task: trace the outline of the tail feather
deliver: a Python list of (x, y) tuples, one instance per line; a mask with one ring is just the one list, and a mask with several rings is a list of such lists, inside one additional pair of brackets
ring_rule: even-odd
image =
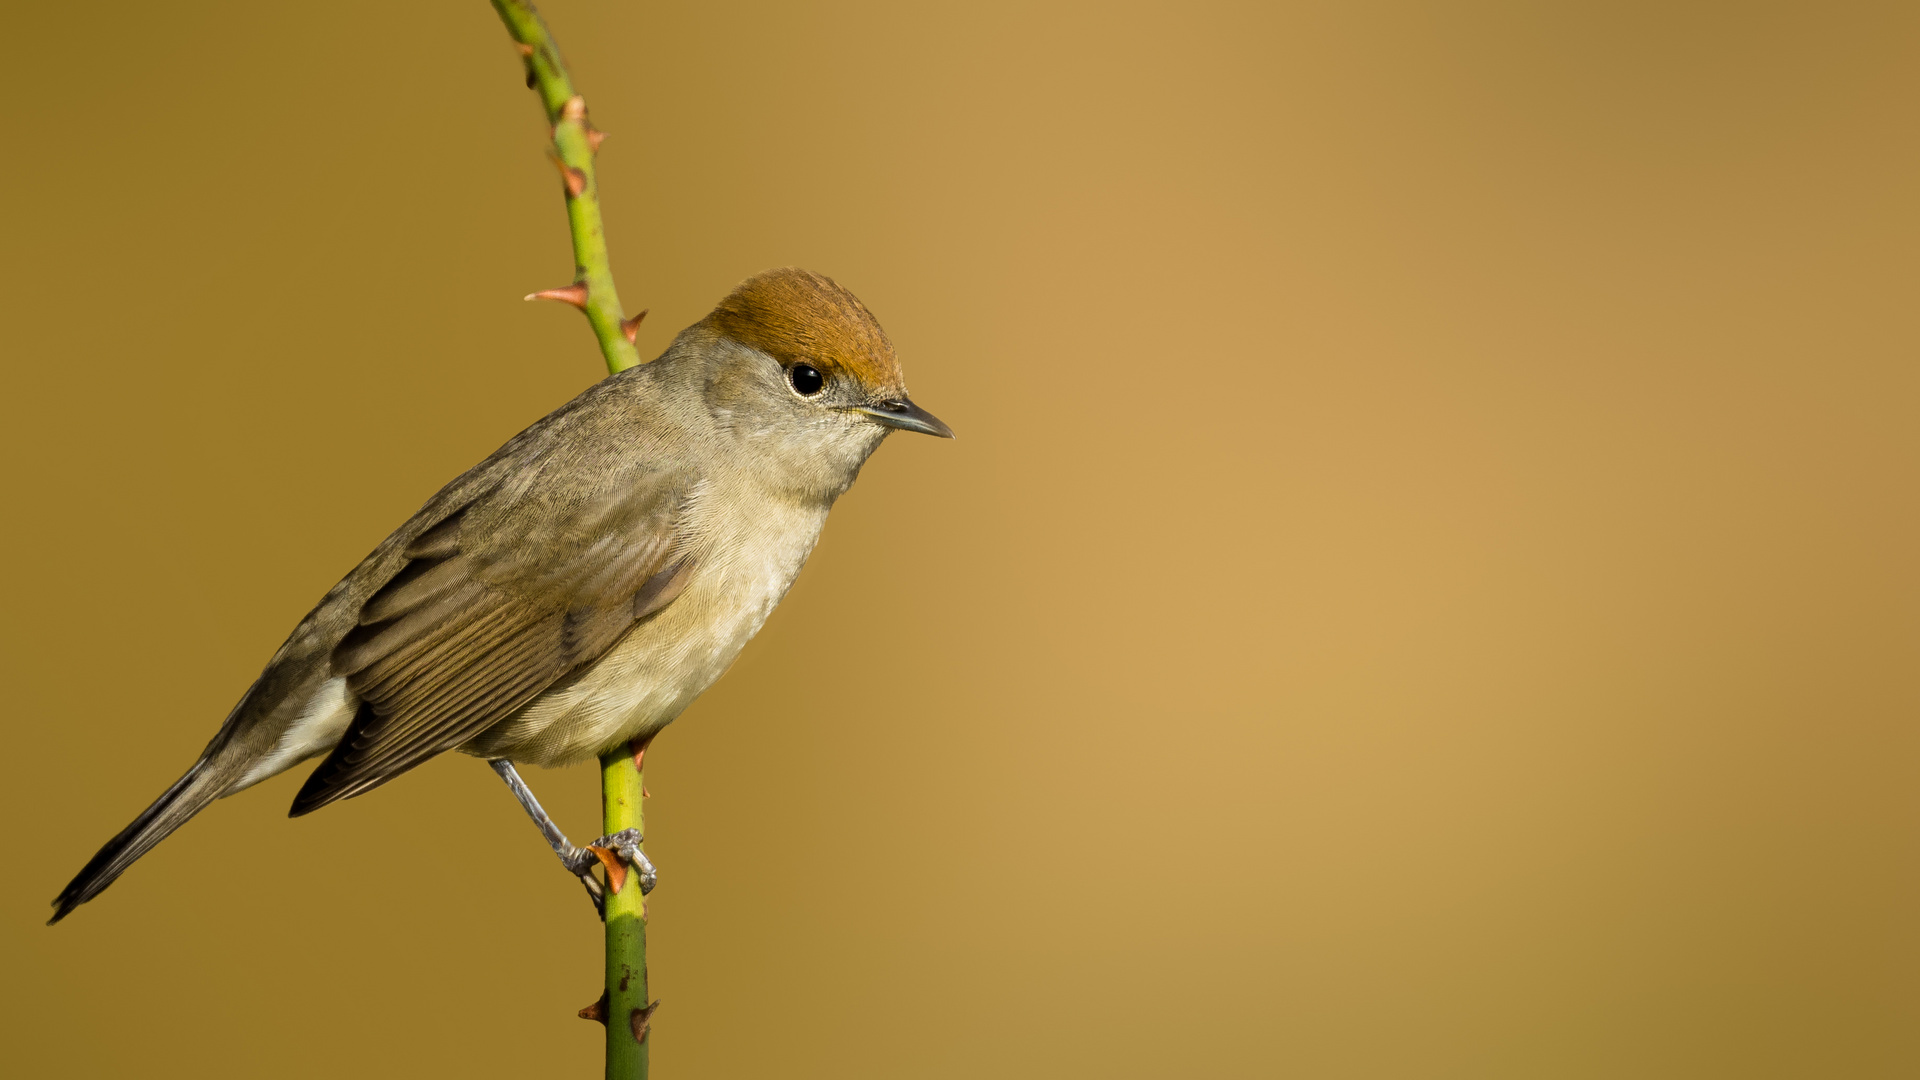
[(211, 757), (203, 757), (128, 826), (106, 843), (54, 900), (55, 911), (48, 924), (56, 923), (105, 889), (134, 862), (225, 791), (226, 785), (211, 767)]

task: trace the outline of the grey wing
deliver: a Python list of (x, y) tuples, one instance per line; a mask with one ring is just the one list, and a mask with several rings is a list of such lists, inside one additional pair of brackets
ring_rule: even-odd
[(360, 700), (359, 710), (342, 741), (309, 777), (290, 810), (294, 817), (371, 789), (502, 721), (553, 684), (601, 657), (636, 623), (676, 597), (694, 565), (679, 528), (694, 479), (685, 473), (568, 460), (565, 451), (522, 471), (414, 539), (399, 572), (361, 605), (357, 624), (334, 649), (331, 666)]

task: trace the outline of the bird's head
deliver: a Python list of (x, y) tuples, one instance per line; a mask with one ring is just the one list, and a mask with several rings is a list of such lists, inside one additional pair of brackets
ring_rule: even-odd
[(822, 274), (790, 267), (766, 271), (739, 284), (699, 325), (723, 341), (745, 347), (733, 367), (756, 369), (741, 372), (753, 386), (756, 418), (793, 422), (798, 428), (824, 433), (838, 431), (865, 443), (868, 451), (893, 428), (952, 438), (951, 428), (910, 401), (892, 344), (866, 307), (849, 291)]

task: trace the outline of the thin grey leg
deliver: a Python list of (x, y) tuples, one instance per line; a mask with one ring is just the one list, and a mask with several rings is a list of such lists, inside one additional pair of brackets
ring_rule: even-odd
[(589, 871), (599, 862), (591, 852), (573, 845), (545, 811), (510, 761), (505, 759), (492, 759), (488, 763), (504, 781), (552, 848), (566, 869), (581, 880), (597, 909), (604, 911), (603, 888)]

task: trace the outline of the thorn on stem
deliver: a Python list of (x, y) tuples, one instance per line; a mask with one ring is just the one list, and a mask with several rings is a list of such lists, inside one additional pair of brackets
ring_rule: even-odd
[(631, 1010), (629, 1021), (631, 1030), (636, 1042), (644, 1044), (649, 1033), (650, 1027), (650, 1018), (660, 1005), (659, 1001), (655, 1000), (644, 1008), (635, 1008)]
[(585, 129), (585, 134), (591, 151), (596, 153), (608, 134), (604, 132), (590, 126)]
[(604, 989), (599, 999), (592, 1004), (579, 1010), (577, 1014), (580, 1018), (600, 1022), (604, 1025), (607, 1021), (609, 1001), (609, 994)]
[(627, 869), (617, 853), (605, 848), (590, 845), (585, 849), (592, 853), (601, 864), (607, 874), (610, 893), (618, 894), (624, 884), (627, 874)]
[(523, 57), (530, 58), (534, 51), (534, 47), (530, 44), (516, 41), (515, 46), (516, 51)]
[(561, 120), (584, 120), (586, 116), (586, 104), (582, 95), (575, 94), (563, 106), (561, 114)]
[(551, 154), (551, 159), (560, 173), (570, 197), (579, 197), (586, 187), (587, 179), (583, 171), (569, 166), (555, 154)]
[(588, 300), (588, 290), (586, 284), (577, 282), (566, 287), (551, 289), (529, 294), (523, 298), (527, 301), (538, 300), (552, 300), (566, 303), (584, 310)]
[[(644, 770), (644, 758), (652, 740), (652, 735), (644, 740), (633, 740), (628, 744), (637, 770)], [(637, 326), (637, 322), (647, 313), (644, 311), (633, 320)]]
[[(620, 327), (624, 335), (631, 345), (636, 341), (638, 328), (648, 313), (648, 309), (620, 322)], [(636, 768), (644, 755), (644, 747), (636, 755)]]

